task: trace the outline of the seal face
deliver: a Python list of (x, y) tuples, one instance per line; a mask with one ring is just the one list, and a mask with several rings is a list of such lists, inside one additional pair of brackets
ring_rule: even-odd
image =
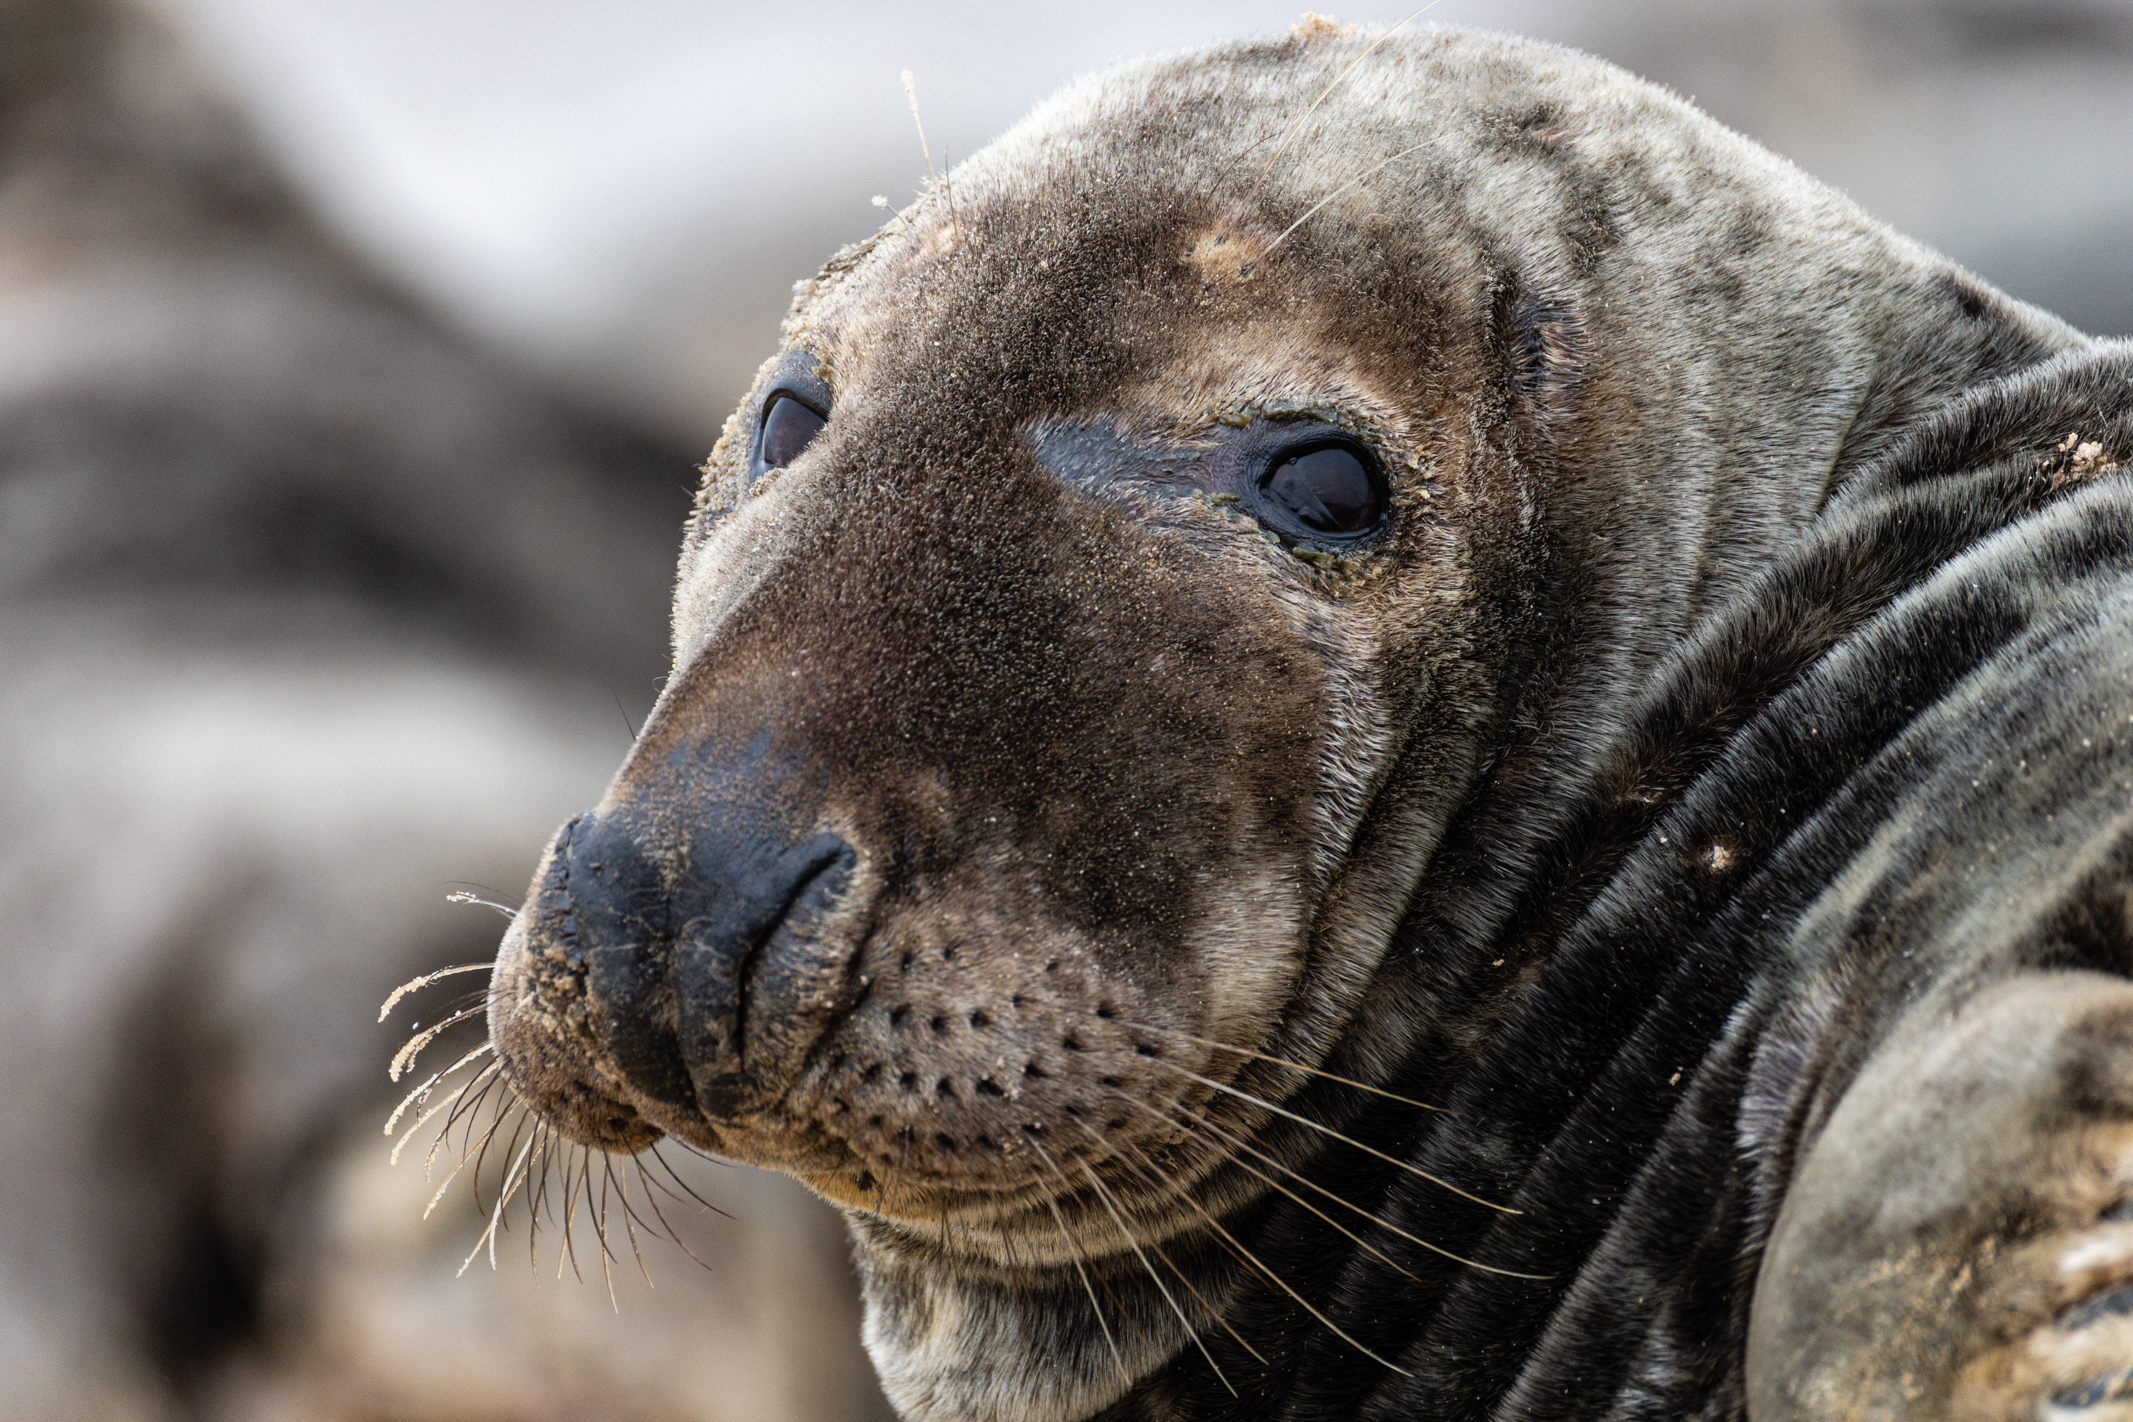
[[(1875, 1049), (1990, 983), (2078, 965), (2100, 983), (2125, 972), (2123, 923), (2050, 957), (2074, 885), (2013, 891), (2030, 917), (1966, 939), (1950, 926), (2013, 866), (2049, 798), (2057, 843), (2100, 875), (2125, 834), (2126, 556), (2127, 357), (1991, 291), (1673, 98), (1564, 50), (1449, 30), (1379, 37), (1325, 27), (1126, 67), (1069, 89), (799, 291), (785, 339), (711, 455), (674, 595), (674, 675), (607, 795), (552, 842), (494, 969), (490, 1030), (510, 1082), (568, 1136), (621, 1152), (664, 1136), (797, 1175), (849, 1212), (868, 1290), (868, 1343), (895, 1403), (910, 1417), (1497, 1415), (1723, 1415), (1751, 1390), (1778, 1416), (1878, 1387), (1857, 1336), (1813, 1332), (1809, 1287), (1754, 1276), (1766, 1245), (1838, 1233), (1860, 1176), (1807, 1160)], [(2016, 743), (1992, 717), (2021, 694), (2039, 702), (2033, 763), (2056, 790), (1982, 796), (1957, 830), (1959, 748)], [(1959, 1388), (1970, 1332), (1922, 1331), (1918, 1372)], [(1892, 1265), (1889, 1310), (1926, 1310), (1933, 1281)], [(1878, 929), (1830, 927), (1885, 881)], [(1799, 1368), (1834, 1379), (1818, 1402), (1785, 1395)], [(2091, 1077), (2124, 1040), (2083, 1027)], [(1899, 1082), (1938, 1058), (1914, 1044), (1888, 1060)], [(2026, 1077), (2004, 1100), (2060, 1100)]]

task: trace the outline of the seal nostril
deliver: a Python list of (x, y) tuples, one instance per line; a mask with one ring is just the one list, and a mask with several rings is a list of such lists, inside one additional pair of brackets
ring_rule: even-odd
[(968, 1016), (969, 1025), (975, 1029), (983, 1029), (991, 1026), (991, 1018), (982, 1011), (973, 1011)]

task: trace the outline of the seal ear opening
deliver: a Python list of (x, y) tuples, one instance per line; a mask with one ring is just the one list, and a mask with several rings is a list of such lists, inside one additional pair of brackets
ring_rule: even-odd
[(1585, 358), (1583, 322), (1570, 296), (1507, 272), (1497, 288), (1492, 316), (1514, 405), (1521, 408), (1545, 439), (1566, 429), (1575, 415)]

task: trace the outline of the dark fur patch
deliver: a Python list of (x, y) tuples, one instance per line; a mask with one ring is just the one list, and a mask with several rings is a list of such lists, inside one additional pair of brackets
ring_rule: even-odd
[(1502, 334), (1511, 386), (1529, 402), (1539, 422), (1552, 430), (1573, 419), (1586, 359), (1583, 325), (1569, 297), (1531, 284), (1516, 274), (1507, 276), (1498, 289), (1495, 305), (1496, 323)]

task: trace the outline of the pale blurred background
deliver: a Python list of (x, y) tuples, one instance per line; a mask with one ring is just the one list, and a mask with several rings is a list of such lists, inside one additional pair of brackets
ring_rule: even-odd
[[(513, 903), (553, 825), (597, 798), (662, 674), (663, 596), (695, 463), (772, 343), (792, 282), (914, 194), (925, 172), (897, 72), (912, 69), (936, 158), (965, 156), (1065, 80), (1116, 58), (1295, 22), (1292, 4), (1100, 0), (1068, 8), (890, 5), (734, 6), (673, 0), (154, 0), (0, 0), (0, 1187), (0, 1416), (157, 1422), (515, 1422), (878, 1418), (839, 1222), (781, 1179), (677, 1156), (679, 1172), (732, 1217), (662, 1200), (704, 1269), (665, 1242), (643, 1242), (650, 1288), (618, 1239), (612, 1298), (588, 1233), (559, 1261), (552, 1230), (531, 1267), (521, 1219), (498, 1256), (454, 1277), (484, 1225), (462, 1188), (426, 1222), (420, 1166), (386, 1164), (387, 1058), (414, 1021), (431, 1022), (480, 977), (450, 979), (375, 1024), (384, 992), (415, 972), (492, 953), (500, 918), (442, 900), (464, 881)], [(2000, 285), (2100, 334), (2133, 332), (2133, 0), (1742, 0), (1728, 4), (1443, 0), (1429, 19), (1526, 31), (1591, 49), (1676, 88)], [(436, 1048), (438, 1066), (479, 1038), (473, 1022)], [(1398, 7), (1336, 10), (1343, 20), (1396, 20)]]
[[(343, 230), (469, 326), (706, 444), (771, 344), (791, 283), (836, 245), (869, 234), (881, 219), (869, 196), (908, 201), (924, 171), (897, 70), (913, 70), (935, 155), (967, 155), (1066, 80), (1123, 57), (1293, 24), (1301, 10), (1280, 0), (1087, 0), (1068, 6), (846, 3), (740, 6), (685, 0), (443, 0), (169, 0), (268, 131), (269, 141)], [(2133, 332), (2133, 0), (1609, 0), (1441, 0), (1423, 20), (1517, 31), (1588, 49), (1669, 85), (1991, 280), (2096, 332)], [(1395, 21), (1411, 5), (1333, 10), (1341, 20)]]

